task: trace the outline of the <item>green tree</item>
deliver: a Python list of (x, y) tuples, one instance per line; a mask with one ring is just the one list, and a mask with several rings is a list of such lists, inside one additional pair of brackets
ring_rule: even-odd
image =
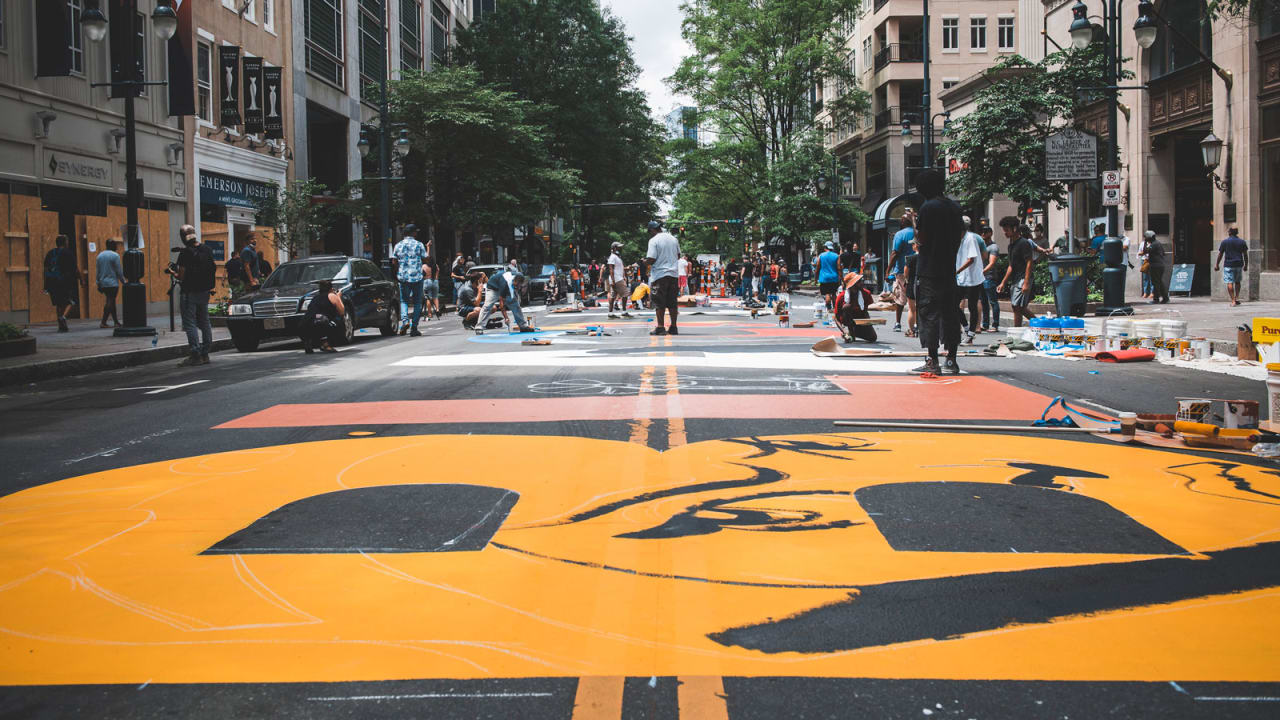
[[(593, 0), (503, 0), (494, 13), (460, 34), (455, 59), (474, 67), (486, 81), (510, 91), (532, 103), (528, 120), (545, 126), (548, 152), (560, 166), (574, 171), (581, 177), (582, 203), (650, 201), (663, 177), (661, 127), (653, 120), (644, 94), (635, 86), (639, 73), (622, 23)], [(602, 247), (610, 232), (634, 233), (657, 207), (590, 209), (587, 219), (595, 235), (595, 248), (583, 247), (583, 258)], [(585, 232), (585, 223), (577, 211), (574, 216), (580, 236)]]
[[(565, 211), (580, 194), (579, 172), (565, 166), (550, 154), (547, 130), (532, 119), (539, 109), (509, 92), (484, 83), (478, 70), (463, 66), (442, 66), (427, 73), (407, 72), (389, 87), (393, 121), (405, 124), (412, 149), (403, 162), (403, 206), (398, 209), (397, 219), (435, 227), (440, 236), (450, 237), (455, 229), (471, 225), (497, 227), (525, 224), (552, 211)], [(377, 180), (360, 181), (361, 206), (370, 213), (370, 204), (377, 196)]]
[[(807, 231), (830, 226), (832, 211), (825, 192), (819, 190), (817, 180), (831, 173), (832, 157), (823, 150), (815, 125), (819, 108), (826, 110), (831, 123), (866, 109), (868, 99), (850, 65), (841, 22), (859, 11), (860, 0), (702, 0), (683, 4), (683, 35), (692, 47), (668, 82), (675, 91), (693, 98), (702, 116), (702, 128), (717, 137), (710, 146), (690, 148), (676, 163), (677, 206), (684, 205), (678, 195), (693, 192), (698, 202), (740, 204), (765, 235), (799, 238)], [(844, 206), (837, 210), (847, 221), (863, 217), (858, 210)]]
[(328, 228), (332, 217), (331, 206), (314, 202), (314, 198), (323, 192), (323, 186), (314, 179), (309, 178), (305, 180), (296, 180), (282, 188), (272, 183), (273, 192), (258, 205), (258, 223), (273, 228), (272, 243), (278, 252), (285, 253), (291, 258), (298, 257), (310, 249), (313, 240)]
[[(1096, 91), (1081, 90), (1103, 86), (1107, 60), (1101, 47), (1091, 46), (1083, 50), (1070, 48), (1050, 55), (1036, 64), (1019, 56), (1007, 57), (985, 72), (991, 84), (976, 93), (973, 111), (951, 123), (951, 133), (941, 149), (964, 167), (948, 179), (948, 191), (968, 203), (979, 204), (999, 194), (1021, 202), (1050, 200), (1065, 204), (1068, 183), (1045, 179), (1045, 137), (1071, 123), (1078, 112), (1101, 99)], [(1104, 153), (1105, 143), (1099, 142), (1099, 151)]]

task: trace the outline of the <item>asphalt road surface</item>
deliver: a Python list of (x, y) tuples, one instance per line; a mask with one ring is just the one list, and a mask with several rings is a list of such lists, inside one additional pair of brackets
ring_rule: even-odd
[[(465, 333), (455, 317), (424, 324), (421, 339), (364, 333), (335, 355), (305, 355), (296, 343), (248, 354), (219, 353), (208, 366), (186, 370), (167, 363), (7, 389), (0, 400), (0, 717), (419, 718), (1276, 718), (1280, 706), (1280, 472), (1243, 455), (1128, 446), (1087, 435), (837, 428), (836, 419), (1028, 425), (1059, 394), (1095, 411), (1171, 411), (1176, 395), (1264, 400), (1262, 383), (1151, 364), (1122, 366), (1035, 358), (964, 358), (962, 377), (919, 378), (914, 358), (820, 358), (808, 348), (830, 331), (778, 327), (775, 319), (714, 308), (683, 315), (679, 337), (650, 337), (651, 316), (607, 321), (601, 313), (537, 315), (547, 346), (525, 346), (504, 331)], [(911, 349), (911, 341), (881, 327), (882, 348)], [(576, 334), (602, 322), (609, 336)]]

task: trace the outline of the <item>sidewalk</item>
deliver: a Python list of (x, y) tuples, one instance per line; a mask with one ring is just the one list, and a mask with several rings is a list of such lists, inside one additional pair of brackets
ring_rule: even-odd
[[(115, 337), (111, 328), (101, 329), (98, 320), (70, 320), (70, 332), (58, 333), (56, 324), (39, 324), (28, 327), (28, 332), (37, 338), (36, 354), (0, 359), (0, 386), (33, 382), (53, 378), (94, 372), (183, 357), (188, 351), (187, 339), (178, 317), (174, 333), (169, 331), (169, 317), (167, 313), (149, 316), (149, 325), (158, 331), (154, 337)], [(233, 347), (227, 328), (214, 326), (213, 330), (214, 352)]]

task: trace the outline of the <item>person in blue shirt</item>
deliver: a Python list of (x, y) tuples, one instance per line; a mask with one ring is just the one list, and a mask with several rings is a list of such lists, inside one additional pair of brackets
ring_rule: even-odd
[(829, 309), (834, 309), (835, 295), (840, 282), (839, 257), (835, 250), (835, 244), (828, 240), (825, 244), (825, 251), (818, 258), (818, 280), (821, 294), (824, 298)]
[(912, 244), (915, 239), (915, 232), (912, 214), (907, 213), (900, 218), (901, 229), (894, 235), (891, 254), (889, 260), (889, 274), (886, 279), (893, 281), (893, 293), (896, 317), (894, 329), (901, 330), (901, 318), (903, 310), (908, 304), (908, 294), (902, 271), (907, 257), (916, 254)]
[[(1228, 290), (1232, 306), (1240, 306), (1239, 296), (1241, 283), (1241, 275), (1247, 270), (1248, 262), (1248, 244), (1238, 236), (1238, 230), (1234, 227), (1229, 229), (1227, 238), (1222, 241), (1219, 248), (1214, 270), (1223, 269), (1223, 281)], [(1225, 266), (1223, 263), (1225, 256)]]
[(1101, 248), (1106, 239), (1106, 226), (1102, 224), (1094, 225), (1094, 235), (1091, 240), (1090, 245), (1091, 253), (1097, 256), (1100, 262), (1102, 261)]

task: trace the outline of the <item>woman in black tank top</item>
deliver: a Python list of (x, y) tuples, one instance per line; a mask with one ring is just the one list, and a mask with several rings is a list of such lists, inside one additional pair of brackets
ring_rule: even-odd
[(320, 350), (324, 352), (337, 352), (330, 343), (339, 331), (337, 323), (345, 311), (339, 293), (333, 290), (331, 281), (323, 280), (317, 283), (317, 291), (307, 306), (303, 335), (305, 352), (313, 353), (312, 345), (318, 339), (320, 343)]

